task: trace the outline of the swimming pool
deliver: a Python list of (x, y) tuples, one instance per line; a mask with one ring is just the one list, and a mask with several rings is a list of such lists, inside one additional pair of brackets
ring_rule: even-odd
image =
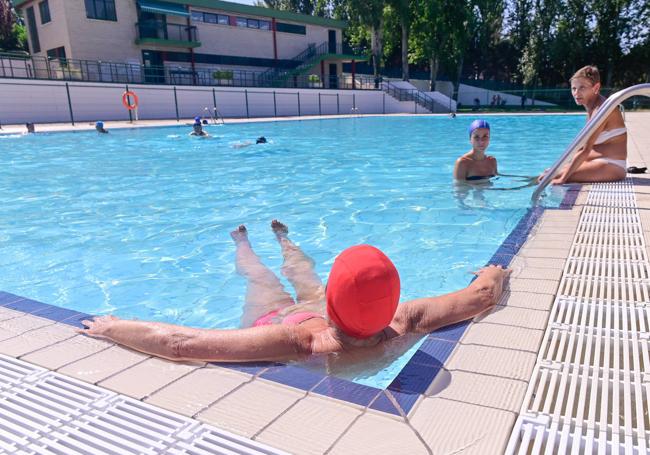
[[(62, 133), (0, 138), (0, 289), (44, 302), (93, 314), (105, 313), (205, 327), (230, 328), (239, 326), (246, 282), (234, 270), (234, 246), (228, 233), (242, 222), (247, 225), (254, 248), (265, 263), (279, 274), (282, 256), (268, 224), (276, 217), (289, 225), (291, 238), (315, 259), (317, 272), (324, 282), (336, 254), (351, 244), (370, 243), (384, 250), (396, 264), (402, 278), (402, 300), (447, 292), (467, 285), (472, 271), (485, 264), (525, 213), (532, 190), (495, 191), (521, 183), (513, 179), (498, 179), (493, 187), (456, 188), (450, 176), (455, 158), (469, 148), (466, 129), (473, 117), (378, 117), (311, 121), (244, 124), (208, 127), (213, 139), (190, 138), (186, 134), (190, 127), (116, 130), (104, 137), (93, 133)], [(500, 172), (533, 175), (552, 163), (584, 123), (580, 116), (492, 116), (492, 141), (489, 152), (498, 158)], [(416, 345), (387, 368), (377, 372), (354, 372), (353, 381), (381, 388), (390, 382), (415, 351)], [(259, 137), (264, 134), (271, 143), (240, 148), (231, 145)], [(557, 203), (563, 194), (559, 191), (549, 203)]]

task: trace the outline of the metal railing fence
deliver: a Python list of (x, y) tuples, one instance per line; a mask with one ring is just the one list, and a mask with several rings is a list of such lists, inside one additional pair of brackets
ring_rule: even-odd
[[(474, 91), (465, 89), (459, 93), (454, 93), (454, 98), (462, 100), (458, 103), (458, 112), (505, 112), (516, 111), (549, 112), (584, 111), (584, 107), (576, 104), (570, 89), (543, 89), (533, 90), (518, 90), (488, 91), (481, 89)], [(650, 109), (650, 101), (647, 97), (636, 96), (626, 100), (622, 104), (627, 110)], [(607, 97), (617, 90), (609, 88), (603, 88), (600, 93)]]
[(370, 77), (358, 76), (353, 80), (348, 77), (331, 76), (324, 79), (313, 75), (288, 75), (273, 76), (263, 71), (250, 71), (203, 65), (192, 69), (189, 65), (175, 65), (147, 66), (137, 63), (119, 63), (90, 60), (64, 59), (20, 55), (8, 53), (0, 53), (0, 78), (9, 78), (98, 82), (127, 84), (184, 85), (210, 86), (296, 88), (339, 89), (353, 89), (376, 90)]

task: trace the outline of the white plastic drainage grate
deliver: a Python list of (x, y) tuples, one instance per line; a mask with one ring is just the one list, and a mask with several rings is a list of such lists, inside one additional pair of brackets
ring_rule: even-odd
[(38, 367), (0, 354), (0, 453), (41, 454), (158, 454), (162, 453), (189, 454), (286, 454), (284, 452), (199, 422), (195, 420)]
[(631, 181), (593, 185), (582, 213), (577, 231), (550, 316), (549, 322), (522, 408), (506, 450), (507, 454), (531, 454), (584, 453), (650, 455), (650, 268), (642, 228)]

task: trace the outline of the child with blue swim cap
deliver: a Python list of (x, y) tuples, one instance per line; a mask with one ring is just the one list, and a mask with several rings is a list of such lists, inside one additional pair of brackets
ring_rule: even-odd
[(201, 117), (198, 116), (194, 118), (193, 131), (189, 133), (192, 136), (208, 137), (209, 135), (205, 130), (204, 132), (202, 124), (201, 120)]
[(95, 128), (98, 133), (104, 133), (102, 134), (108, 133), (108, 129), (107, 131), (104, 127), (104, 123), (101, 121), (97, 121), (95, 124)]
[(472, 146), (471, 150), (456, 160), (454, 171), (454, 179), (464, 181), (485, 181), (497, 175), (497, 160), (492, 156), (486, 155), (485, 153), (490, 141), (490, 125), (486, 120), (480, 119), (475, 119), (468, 127), (469, 141)]

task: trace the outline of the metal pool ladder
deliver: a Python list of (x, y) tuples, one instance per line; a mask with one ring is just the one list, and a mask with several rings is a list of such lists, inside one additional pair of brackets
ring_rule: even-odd
[(594, 130), (603, 124), (611, 112), (619, 106), (625, 100), (633, 96), (645, 96), (650, 97), (650, 83), (646, 83), (632, 86), (622, 90), (609, 97), (601, 107), (596, 114), (582, 129), (571, 144), (567, 147), (565, 151), (549, 170), (537, 187), (531, 198), (532, 206), (536, 205), (541, 194), (560, 168), (575, 151), (584, 145)]

